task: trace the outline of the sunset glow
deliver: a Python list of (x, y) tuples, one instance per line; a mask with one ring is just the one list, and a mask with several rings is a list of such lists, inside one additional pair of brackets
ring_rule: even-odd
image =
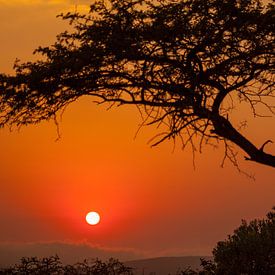
[[(18, 131), (15, 126), (11, 131), (8, 127), (0, 128), (0, 263), (2, 255), (16, 255), (16, 259), (26, 256), (35, 256), (34, 251), (38, 251), (42, 256), (49, 251), (55, 252), (56, 246), (60, 248), (60, 256), (68, 250), (73, 256), (77, 255), (71, 247), (87, 252), (86, 246), (94, 251), (93, 258), (114, 256), (116, 258), (129, 259), (170, 256), (211, 255), (212, 250), (217, 242), (226, 238), (239, 225), (241, 220), (264, 217), (275, 203), (275, 169), (267, 167), (245, 160), (246, 154), (239, 149), (238, 154), (240, 171), (227, 160), (223, 164), (224, 150), (222, 141), (202, 148), (188, 146), (182, 151), (183, 144), (180, 138), (174, 143), (172, 139), (153, 147), (149, 141), (163, 131), (162, 125), (139, 126), (147, 125), (141, 116), (139, 110), (133, 106), (123, 105), (118, 108), (105, 104), (96, 104), (91, 96), (84, 96), (70, 105), (62, 114), (56, 116), (55, 121), (44, 121), (35, 125), (23, 126)], [(90, 0), (0, 0), (0, 58), (0, 73), (13, 74), (13, 65), (16, 58), (24, 62), (40, 58), (31, 54), (35, 48), (54, 44), (56, 34), (66, 30), (70, 30), (71, 26), (55, 16), (63, 12), (73, 11), (88, 12)], [(275, 140), (274, 118), (253, 117), (245, 102), (232, 111), (232, 118), (247, 123), (249, 127), (241, 127), (244, 134), (260, 147), (267, 139)], [(10, 252), (16, 245), (26, 247), (27, 253), (23, 255)], [(268, 143), (265, 150), (275, 155), (275, 144)]]

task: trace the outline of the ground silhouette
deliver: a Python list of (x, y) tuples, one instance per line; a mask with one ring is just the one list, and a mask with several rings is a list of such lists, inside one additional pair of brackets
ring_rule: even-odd
[(22, 258), (19, 264), (9, 268), (5, 268), (0, 270), (0, 274), (49, 274), (72, 275), (76, 274), (105, 275), (132, 275), (132, 268), (126, 266), (121, 262), (117, 260), (112, 258), (105, 262), (98, 259), (92, 260), (86, 260), (82, 262), (71, 265), (63, 265), (60, 260), (58, 256), (54, 256), (50, 257), (40, 258), (34, 257)]

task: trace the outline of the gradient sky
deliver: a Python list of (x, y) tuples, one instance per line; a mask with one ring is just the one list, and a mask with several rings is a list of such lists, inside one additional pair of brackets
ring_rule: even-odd
[[(225, 238), (240, 224), (241, 219), (251, 219), (264, 216), (275, 203), (275, 169), (240, 160), (241, 169), (256, 176), (254, 181), (239, 173), (228, 161), (224, 168), (219, 167), (224, 153), (221, 149), (204, 148), (203, 154), (196, 154), (196, 170), (193, 167), (191, 150), (182, 151), (179, 142), (173, 152), (173, 143), (166, 142), (153, 149), (147, 142), (157, 133), (155, 128), (143, 128), (138, 136), (134, 138), (141, 120), (137, 111), (134, 107), (113, 108), (107, 112), (107, 106), (96, 106), (91, 99), (86, 97), (68, 108), (59, 124), (61, 137), (57, 142), (57, 131), (54, 122), (47, 122), (17, 130), (0, 129), (0, 257), (13, 249), (22, 254), (31, 251), (30, 244), (36, 247), (47, 245), (47, 253), (53, 254), (57, 251), (56, 244), (64, 244), (73, 248), (82, 245), (111, 254), (121, 255), (125, 258), (174, 255), (209, 255), (216, 242)], [(32, 51), (39, 45), (47, 45), (53, 43), (56, 34), (66, 29), (67, 24), (54, 16), (63, 11), (74, 10), (77, 3), (77, 10), (85, 10), (89, 1), (43, 0), (0, 0), (0, 72), (11, 73), (14, 60), (18, 58), (24, 61), (33, 60)], [(251, 121), (245, 133), (259, 146), (268, 139), (275, 140), (274, 119), (257, 119)], [(86, 224), (84, 215), (91, 210), (98, 211), (102, 217), (101, 224), (93, 227)], [(237, 115), (244, 120), (249, 113), (245, 107)], [(275, 153), (275, 144), (266, 146), (270, 153)], [(240, 152), (241, 160), (244, 153)]]

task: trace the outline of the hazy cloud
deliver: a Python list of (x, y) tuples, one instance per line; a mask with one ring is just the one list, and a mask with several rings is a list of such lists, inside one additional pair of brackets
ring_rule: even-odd
[(28, 243), (24, 244), (4, 243), (0, 244), (0, 266), (3, 267), (12, 265), (19, 262), (22, 257), (30, 257), (34, 256), (41, 257), (45, 257), (55, 255), (57, 254), (61, 259), (63, 263), (67, 264), (71, 264), (82, 261), (85, 259), (91, 259), (98, 258), (104, 260), (108, 259), (111, 257), (119, 259), (122, 261), (137, 259), (142, 258), (145, 256), (143, 253), (131, 249), (109, 248), (102, 247), (98, 246), (94, 246), (88, 243), (83, 242), (81, 243), (57, 242), (43, 242), (39, 243)]

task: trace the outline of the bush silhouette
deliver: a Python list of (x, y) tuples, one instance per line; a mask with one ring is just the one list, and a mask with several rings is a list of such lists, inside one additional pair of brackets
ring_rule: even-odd
[(273, 207), (272, 211), (268, 213), (266, 218), (261, 220), (260, 219), (256, 219), (248, 223), (244, 219), (241, 225), (235, 230), (233, 235), (229, 235), (225, 241), (219, 241), (213, 251), (214, 260), (212, 261), (201, 260), (202, 272), (190, 270), (182, 271), (181, 275), (194, 275), (192, 274), (204, 275), (271, 275), (275, 274), (275, 207)]

